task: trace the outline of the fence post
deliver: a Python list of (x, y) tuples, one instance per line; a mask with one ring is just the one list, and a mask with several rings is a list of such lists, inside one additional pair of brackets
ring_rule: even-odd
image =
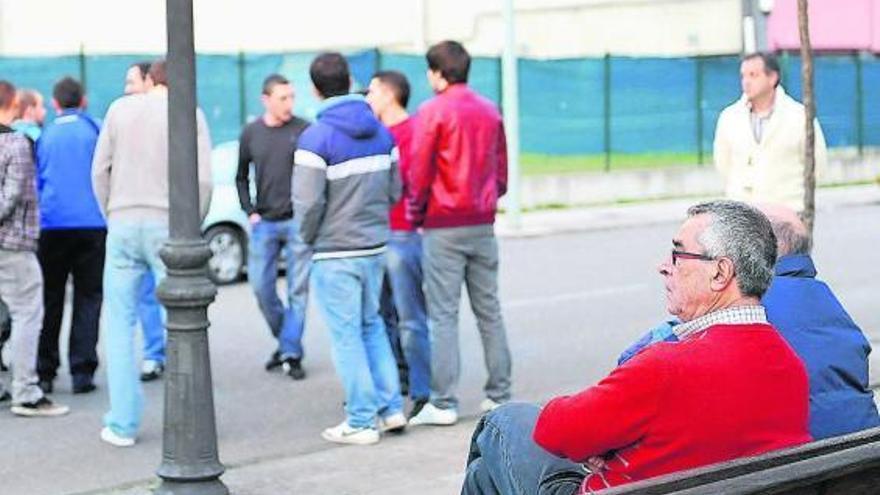
[(611, 56), (607, 52), (604, 57), (604, 65), (603, 75), (604, 81), (603, 85), (604, 109), (604, 139), (605, 165), (604, 169), (606, 172), (610, 171), (611, 165), (611, 73)]
[(247, 110), (246, 75), (246, 57), (242, 49), (238, 53), (237, 65), (239, 89), (239, 102), (240, 124), (242, 126), (246, 125), (247, 115)]
[(704, 125), (703, 112), (703, 58), (697, 55), (695, 61), (696, 80), (695, 81), (695, 91), (696, 129), (696, 133), (698, 157), (697, 163), (698, 167), (703, 165), (704, 156), (703, 129)]
[(861, 53), (856, 52), (854, 56), (856, 84), (856, 92), (855, 96), (856, 104), (856, 110), (855, 114), (856, 120), (857, 144), (859, 157), (863, 157), (864, 139), (864, 92), (862, 58)]
[(518, 61), (516, 50), (516, 40), (514, 0), (507, 0), (503, 3), (504, 35), (504, 46), (501, 59), (502, 98), (503, 120), (506, 131), (508, 167), (508, 186), (507, 205), (512, 226), (515, 230), (519, 230), (521, 225), (520, 185), (519, 94)]
[(780, 62), (781, 62), (781, 83), (784, 88), (786, 88), (786, 92), (791, 91), (788, 87), (788, 82), (789, 78), (788, 74), (790, 69), (790, 59), (787, 51), (783, 51)]
[(79, 76), (80, 82), (83, 88), (87, 88), (87, 84), (86, 77), (87, 79), (86, 61), (86, 57), (85, 53), (84, 44), (80, 42), (78, 58), (79, 64)]

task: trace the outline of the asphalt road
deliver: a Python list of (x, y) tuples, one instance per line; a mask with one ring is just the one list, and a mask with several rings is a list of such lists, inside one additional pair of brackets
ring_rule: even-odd
[[(668, 251), (677, 223), (519, 239), (505, 239), (501, 242), (503, 307), (514, 357), (515, 394), (518, 399), (539, 401), (560, 393), (575, 391), (603, 376), (613, 365), (617, 354), (627, 343), (664, 316), (662, 285), (655, 267)], [(318, 452), (332, 447), (320, 438), (320, 430), (341, 420), (342, 393), (330, 360), (327, 331), (316, 312), (311, 310), (305, 339), (307, 380), (295, 383), (282, 375), (265, 373), (262, 364), (274, 346), (247, 284), (223, 287), (209, 312), (213, 324), (210, 334), (221, 460), (230, 467), (252, 465), (275, 458)], [(72, 407), (70, 416), (52, 419), (22, 419), (0, 411), (0, 494), (56, 494), (81, 493), (150, 480), (161, 458), (162, 383), (146, 384), (147, 409), (138, 445), (131, 449), (116, 449), (98, 441), (101, 417), (107, 406), (104, 370), (98, 372), (98, 391), (85, 396), (71, 396), (68, 375), (59, 376), (53, 398)], [(880, 272), (877, 247), (880, 243), (880, 205), (844, 207), (819, 213), (815, 255), (820, 276), (831, 285), (855, 319), (880, 344)], [(462, 306), (463, 375), (460, 393), (464, 415), (476, 413), (485, 376), (477, 333), (468, 307)]]

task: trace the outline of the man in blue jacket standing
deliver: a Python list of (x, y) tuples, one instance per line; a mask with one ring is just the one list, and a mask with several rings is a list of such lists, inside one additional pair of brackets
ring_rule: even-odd
[[(805, 365), (808, 373), (810, 389), (810, 432), (815, 441), (880, 426), (880, 419), (868, 381), (868, 356), (871, 351), (870, 343), (827, 285), (816, 278), (817, 272), (810, 254), (812, 246), (810, 234), (796, 213), (787, 207), (776, 205), (762, 205), (760, 208), (770, 220), (777, 239), (779, 255), (771, 285), (762, 299), (769, 320), (780, 332)], [(622, 364), (653, 343), (679, 340), (671, 330), (676, 321), (670, 321), (655, 327), (622, 353), (618, 362)]]
[(344, 386), (346, 420), (322, 432), (323, 438), (331, 442), (362, 445), (379, 442), (379, 431), (402, 430), (406, 425), (396, 364), (379, 310), (379, 299), (385, 264), (385, 248), (389, 235), (389, 208), (401, 195), (401, 183), (397, 170), (397, 150), (390, 132), (376, 119), (362, 95), (350, 95), (350, 73), (345, 59), (340, 53), (325, 53), (315, 58), (310, 67), (310, 76), (318, 96), (323, 102), (315, 123), (301, 134), (294, 157), (293, 202), (303, 240), (315, 248), (310, 278), (311, 288), (330, 330), (334, 364)]
[(106, 225), (95, 198), (91, 182), (91, 166), (100, 126), (85, 110), (86, 100), (81, 83), (66, 76), (56, 83), (53, 90), (53, 104), (59, 116), (43, 131), (36, 148), (41, 232), (39, 241), (38, 256), (44, 276), (44, 297), (45, 311), (38, 355), (38, 371), (41, 387), (47, 393), (51, 393), (59, 364), (59, 336), (63, 313), (67, 277), (72, 274), (74, 287), (73, 310), (68, 353), (73, 393), (86, 393), (94, 390), (93, 376), (98, 364), (97, 345), (103, 286), (102, 281), (105, 253)]

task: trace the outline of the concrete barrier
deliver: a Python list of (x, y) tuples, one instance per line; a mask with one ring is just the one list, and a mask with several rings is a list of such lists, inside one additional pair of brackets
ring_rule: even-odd
[[(712, 165), (695, 166), (690, 165), (651, 169), (527, 176), (521, 178), (521, 208), (528, 209), (568, 206), (580, 206), (621, 202), (693, 196), (720, 196), (723, 192), (723, 181)], [(880, 151), (873, 151), (860, 156), (853, 149), (834, 150), (830, 157), (828, 169), (820, 181), (820, 185), (854, 184), (874, 180), (880, 175)], [(505, 208), (505, 198), (501, 198), (501, 207)]]

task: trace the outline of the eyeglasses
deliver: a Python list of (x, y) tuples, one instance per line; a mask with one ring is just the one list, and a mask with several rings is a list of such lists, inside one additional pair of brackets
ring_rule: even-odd
[(682, 259), (688, 259), (706, 261), (713, 261), (717, 258), (703, 254), (684, 251), (673, 249), (671, 252), (672, 263), (674, 266), (677, 265), (677, 260), (681, 258)]

